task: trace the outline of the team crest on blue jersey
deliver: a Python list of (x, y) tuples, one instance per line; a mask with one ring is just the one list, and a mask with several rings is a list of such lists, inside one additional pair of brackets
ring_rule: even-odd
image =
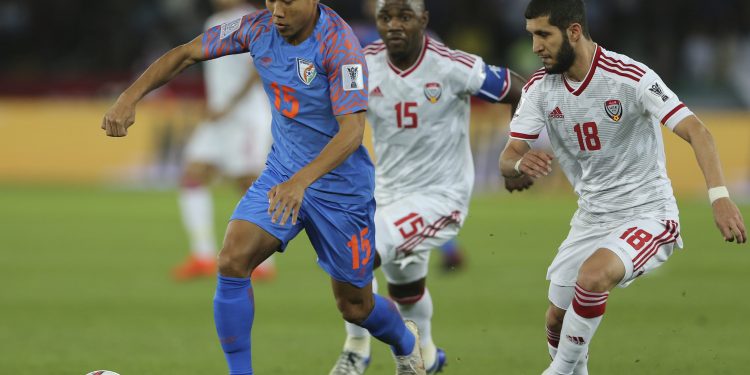
[(623, 111), (621, 101), (614, 99), (613, 100), (609, 100), (605, 102), (605, 111), (610, 118), (617, 123), (621, 119)]
[(424, 89), (424, 93), (427, 99), (432, 103), (436, 103), (440, 98), (442, 94), (442, 88), (440, 84), (436, 82), (426, 83)]
[(297, 70), (298, 76), (306, 85), (310, 85), (316, 76), (317, 72), (313, 63), (307, 60), (301, 58), (297, 58)]

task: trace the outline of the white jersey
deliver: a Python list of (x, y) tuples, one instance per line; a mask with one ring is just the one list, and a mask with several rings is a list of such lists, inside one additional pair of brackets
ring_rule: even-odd
[[(220, 111), (224, 109), (232, 98), (242, 89), (250, 76), (255, 70), (250, 54), (245, 53), (241, 54), (231, 55), (207, 61), (203, 63), (206, 92), (207, 108), (214, 111)], [(226, 117), (230, 119), (239, 119), (243, 121), (252, 121), (253, 115), (261, 111), (270, 112), (268, 101), (262, 86), (258, 84), (250, 90), (246, 96), (238, 103), (233, 114)], [(214, 14), (206, 21), (205, 29), (236, 19), (256, 11), (257, 9), (249, 5), (244, 5)], [(263, 126), (269, 126), (265, 122)]]
[(521, 101), (510, 126), (512, 138), (530, 141), (536, 139), (543, 128), (547, 129), (555, 155), (578, 196), (578, 210), (574, 218), (585, 223), (615, 223), (638, 217), (649, 217), (659, 219), (674, 219), (678, 213), (670, 181), (666, 173), (666, 164), (660, 122), (671, 129), (692, 113), (650, 68), (628, 57), (597, 47), (590, 70), (581, 83), (572, 82), (562, 74), (546, 74), (543, 69), (534, 74), (524, 88)]
[[(479, 91), (485, 79), (485, 64), (480, 57), (449, 49), (433, 39), (425, 37), (419, 58), (414, 66), (402, 71), (390, 63), (384, 43), (380, 40), (368, 46), (364, 50), (369, 72), (369, 89), (368, 120), (373, 129), (374, 146), (376, 157), (376, 199), (379, 205), (389, 203), (413, 193), (438, 194), (462, 205), (468, 205), (474, 179), (474, 170), (469, 138), (470, 97)], [(510, 80), (506, 77), (507, 86), (501, 96), (507, 94)]]

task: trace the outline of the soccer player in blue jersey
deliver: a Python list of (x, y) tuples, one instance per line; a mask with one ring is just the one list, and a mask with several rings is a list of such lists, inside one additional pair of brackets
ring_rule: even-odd
[(334, 11), (315, 0), (266, 0), (267, 9), (212, 28), (188, 43), (173, 49), (153, 63), (118, 99), (105, 115), (102, 126), (108, 136), (125, 137), (135, 118), (135, 105), (144, 95), (163, 84), (194, 63), (227, 55), (250, 52), (272, 106), (272, 131), (274, 142), (264, 171), (239, 203), (229, 223), (222, 249), (218, 257), (219, 276), (214, 301), (214, 316), (218, 335), (232, 375), (252, 375), (250, 332), (254, 314), (253, 293), (249, 276), (254, 268), (276, 251), (283, 251), (290, 240), (304, 228), (318, 256), (318, 263), (330, 275), (337, 305), (345, 320), (367, 329), (373, 336), (390, 345), (397, 359), (397, 374), (424, 374), (416, 324), (402, 319), (393, 303), (371, 292), (374, 243), (374, 168), (362, 143), (367, 96), (367, 68), (359, 43), (349, 27)]

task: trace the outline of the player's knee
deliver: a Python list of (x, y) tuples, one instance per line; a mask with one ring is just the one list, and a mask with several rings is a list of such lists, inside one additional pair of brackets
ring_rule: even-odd
[(616, 286), (621, 280), (624, 274), (624, 267), (617, 255), (606, 249), (600, 249), (584, 262), (579, 271), (577, 282), (581, 287), (589, 291), (596, 292), (607, 292)]
[(239, 242), (233, 240), (229, 235), (224, 241), (222, 248), (218, 256), (217, 265), (218, 271), (221, 275), (231, 277), (247, 277), (250, 273), (252, 269), (249, 263), (249, 258), (247, 253)]
[(250, 272), (249, 268), (246, 263), (240, 258), (222, 249), (218, 256), (217, 265), (219, 274), (230, 277), (247, 277)]
[(388, 284), (389, 296), (397, 303), (403, 305), (408, 305), (417, 303), (423, 296), (425, 292), (425, 279), (423, 278), (415, 282), (404, 284)]
[(582, 267), (578, 275), (577, 283), (583, 288), (589, 291), (596, 292), (607, 292), (614, 286), (610, 276), (606, 270), (598, 269), (591, 267), (586, 268)]
[(337, 306), (342, 315), (343, 319), (351, 323), (360, 324), (367, 319), (373, 307), (371, 303), (367, 303), (366, 299), (357, 297), (350, 297), (348, 298), (337, 298)]

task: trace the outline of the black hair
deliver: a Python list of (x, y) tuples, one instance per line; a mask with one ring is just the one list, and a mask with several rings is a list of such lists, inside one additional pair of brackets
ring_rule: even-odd
[(581, 25), (583, 31), (583, 35), (588, 39), (590, 39), (589, 29), (586, 20), (586, 10), (583, 0), (531, 0), (526, 9), (525, 14), (525, 19), (532, 19), (545, 16), (549, 16), (549, 24), (558, 27), (565, 35), (565, 31), (572, 23), (577, 23)]

